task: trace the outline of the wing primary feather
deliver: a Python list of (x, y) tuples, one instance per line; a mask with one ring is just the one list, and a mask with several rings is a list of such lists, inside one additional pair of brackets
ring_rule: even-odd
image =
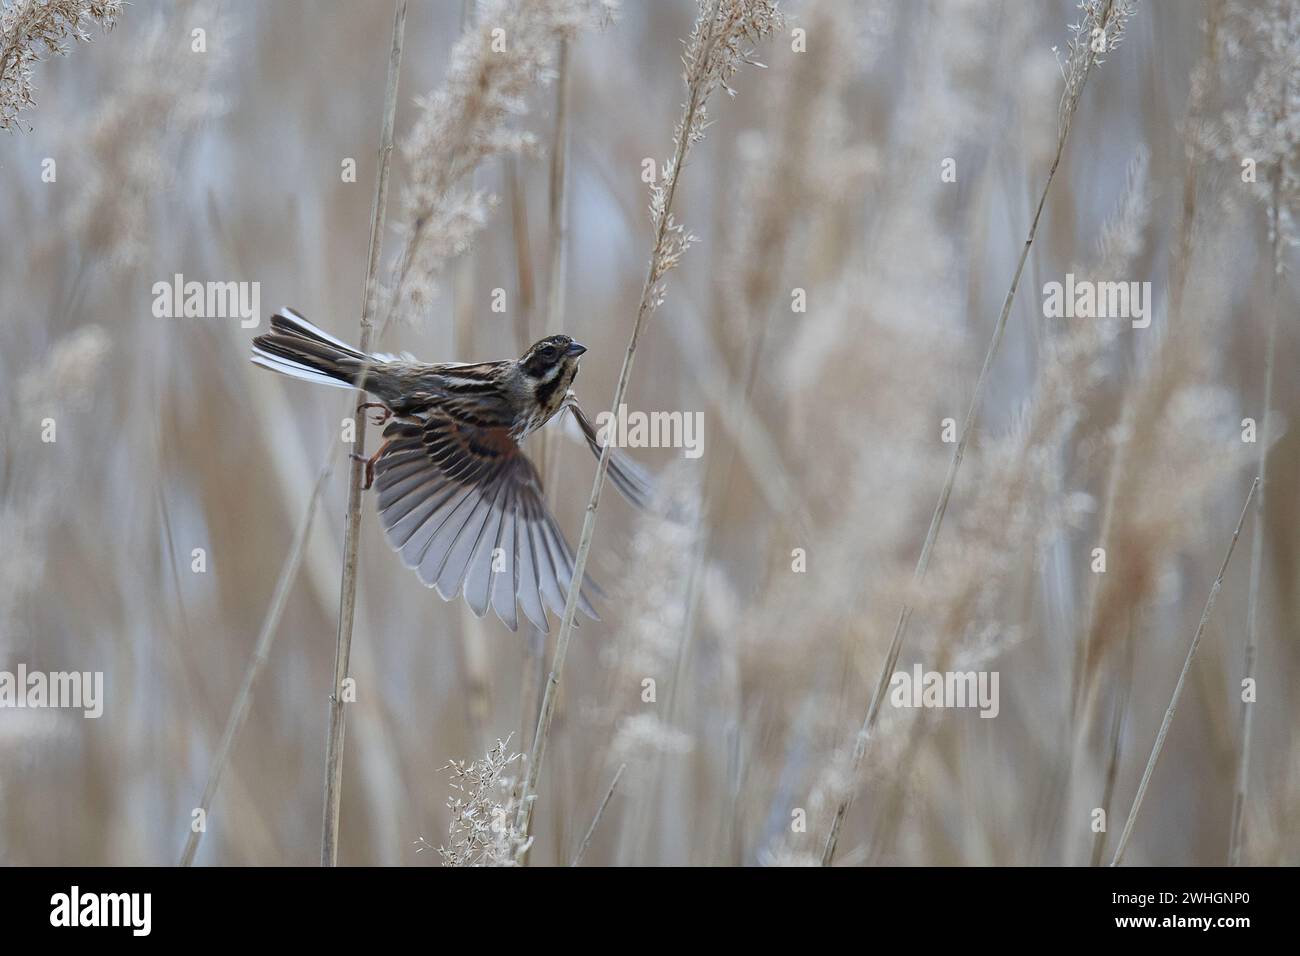
[[(436, 524), (420, 552), (418, 573), (428, 586), (435, 586), (450, 550), (460, 532), (475, 510), (479, 496), (478, 489), (472, 486), (466, 486), (461, 494), (455, 496), (429, 520), (438, 519)], [(451, 599), (443, 595), (445, 600)]]
[(530, 523), (527, 518), (527, 504), (523, 494), (517, 492), (515, 529), (517, 554), (520, 568), (518, 590), (520, 605), (529, 619), (542, 633), (549, 633), (549, 624), (542, 602), (539, 586), (536, 554), (532, 537)]
[(564, 596), (560, 589), (559, 582), (560, 573), (552, 555), (545, 520), (544, 507), (537, 500), (529, 501), (528, 523), (530, 536), (535, 542), (535, 553), (538, 564), (539, 585), (546, 602), (557, 615), (562, 615), (564, 607)]
[(505, 565), (502, 570), (493, 572), (491, 579), (491, 603), (498, 617), (514, 632), (518, 627), (518, 610), (516, 597), (518, 588), (518, 569), (514, 511), (515, 507), (515, 489), (512, 483), (508, 488), (508, 496), (502, 511), (499, 544)]
[(470, 559), (464, 590), (466, 600), (477, 617), (483, 617), (490, 605), (492, 578), (498, 572), (494, 569), (496, 552), (500, 545), (502, 526), (502, 514), (510, 492), (509, 483), (503, 479), (499, 479), (498, 495), (489, 513), (479, 545)]
[[(422, 551), (424, 539), (421, 535), (431, 517), (446, 505), (460, 491), (454, 486), (447, 486), (434, 475), (426, 483), (405, 496), (403, 500), (388, 507), (381, 515), (392, 547), (403, 552), (404, 560), (408, 567), (415, 567), (418, 563), (418, 557), (413, 557), (412, 562), (406, 560), (405, 550), (417, 537), (420, 542), (413, 550)], [(432, 534), (434, 529), (429, 529), (428, 534)]]
[(449, 518), (461, 506), (470, 490), (452, 486), (449, 491), (437, 497), (435, 506), (426, 509), (422, 506), (415, 512), (418, 516), (418, 525), (401, 549), (402, 559), (407, 566), (417, 570), (417, 574), (426, 586), (432, 586), (433, 580), (424, 569), (424, 562), (434, 538)]
[[(622, 496), (636, 507), (645, 509), (649, 507), (654, 497), (654, 480), (646, 470), (618, 448), (611, 448), (607, 473), (610, 479)], [(600, 458), (602, 450), (595, 427), (575, 399), (570, 399), (566, 404), (578, 425), (589, 448), (596, 458)]]
[(444, 598), (451, 600), (459, 595), (470, 567), (470, 563), (476, 553), (504, 483), (496, 476), (488, 486), (480, 490), (477, 502), (448, 550), (437, 578), (437, 587)]
[[(566, 598), (573, 585), (574, 561), (569, 548), (553, 518), (547, 513), (545, 517), (544, 528), (551, 546), (555, 561), (561, 572), (562, 595)], [(593, 620), (599, 621), (600, 619), (586, 592), (589, 587), (595, 590), (594, 582), (584, 573), (583, 587), (578, 591), (579, 607), (583, 613)]]
[(424, 466), (417, 471), (393, 479), (391, 483), (379, 491), (377, 505), (381, 512), (389, 516), (393, 524), (399, 521), (425, 500), (428, 493), (440, 489), (446, 485), (441, 475)]

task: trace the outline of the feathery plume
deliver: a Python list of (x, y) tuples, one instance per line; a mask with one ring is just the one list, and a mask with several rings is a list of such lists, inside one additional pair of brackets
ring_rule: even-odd
[[(1284, 246), (1300, 243), (1295, 220), (1300, 206), (1300, 4), (1292, 0), (1266, 0), (1232, 7), (1224, 25), (1224, 44), (1233, 68), (1241, 63), (1257, 63), (1257, 70), (1239, 106), (1224, 113), (1219, 158), (1237, 162), (1252, 160), (1261, 170), (1250, 187), (1253, 194), (1269, 208), (1269, 241)], [(1280, 271), (1283, 265), (1281, 255), (1274, 255), (1274, 269)]]
[[(41, 255), (62, 255), (67, 238), (76, 237), (88, 259), (103, 261), (118, 272), (139, 266), (146, 260), (152, 233), (152, 197), (172, 184), (185, 135), (219, 112), (223, 101), (208, 88), (224, 57), (219, 44), (203, 56), (192, 53), (188, 44), (178, 41), (174, 27), (165, 16), (157, 15), (138, 38), (132, 67), (117, 77), (117, 86), (105, 99), (92, 126), (69, 132), (79, 148), (94, 159), (85, 165), (84, 180), (62, 217), (62, 228), (38, 249)], [(184, 8), (189, 19), (214, 30), (218, 24), (214, 6), (204, 0)]]
[(0, 130), (14, 130), (19, 112), (34, 107), (34, 66), (43, 54), (63, 56), (69, 52), (68, 40), (90, 42), (88, 27), (96, 23), (105, 33), (111, 30), (121, 12), (123, 0), (6, 0), (0, 15)]
[[(529, 844), (514, 829), (515, 804), (511, 796), (515, 780), (507, 774), (508, 768), (521, 759), (522, 754), (508, 750), (508, 738), (500, 741), (480, 759), (469, 762), (452, 760), (440, 770), (451, 771), (453, 796), (446, 803), (452, 814), (448, 829), (448, 843), (436, 848), (445, 866), (518, 866)], [(430, 845), (421, 838), (416, 841), (417, 852), (429, 849)]]
[(466, 250), (496, 201), (487, 191), (462, 185), (469, 173), (491, 157), (519, 153), (534, 146), (535, 137), (514, 124), (527, 110), (527, 96), (539, 85), (551, 82), (560, 41), (571, 39), (583, 24), (593, 19), (590, 6), (581, 0), (497, 0), (482, 7), (474, 26), (466, 30), (454, 46), (446, 76), (439, 90), (417, 100), (421, 114), (401, 149), (409, 167), (409, 183), (402, 198), (406, 218), (395, 286), (391, 291), (391, 307), (406, 317), (427, 307), (435, 290), (435, 280), (444, 262)]
[[(624, 401), (643, 323), (664, 299), (664, 275), (676, 264), (689, 241), (671, 217), (678, 176), (692, 145), (703, 138), (705, 127), (704, 112), (708, 95), (720, 85), (734, 93), (726, 84), (743, 62), (751, 62), (751, 44), (772, 35), (784, 23), (772, 0), (702, 0), (701, 10), (687, 42), (683, 77), (688, 97), (674, 131), (674, 153), (665, 166), (659, 181), (652, 186), (650, 210), (654, 231), (654, 241), (639, 304), (610, 408), (617, 409)], [(530, 754), (518, 828), (527, 835), (554, 708), (556, 691), (572, 634), (579, 590), (569, 589), (551, 669)], [(608, 468), (611, 445), (605, 445), (600, 456), (574, 562), (573, 580), (582, 580), (590, 550), (600, 498)]]

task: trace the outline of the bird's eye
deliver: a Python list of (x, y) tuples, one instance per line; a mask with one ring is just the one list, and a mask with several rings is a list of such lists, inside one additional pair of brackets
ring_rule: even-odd
[(546, 360), (552, 360), (556, 357), (557, 351), (556, 347), (552, 345), (547, 345), (540, 350), (541, 357)]

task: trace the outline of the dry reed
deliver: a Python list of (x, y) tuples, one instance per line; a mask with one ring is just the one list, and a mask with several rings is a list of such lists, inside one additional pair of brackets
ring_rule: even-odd
[[(705, 137), (707, 99), (720, 86), (725, 87), (742, 64), (750, 61), (750, 46), (771, 35), (781, 24), (780, 16), (771, 0), (702, 0), (701, 12), (686, 44), (684, 81), (688, 97), (674, 133), (673, 152), (651, 188), (650, 214), (655, 237), (633, 327), (610, 406), (615, 411), (623, 404), (640, 335), (647, 317), (662, 304), (666, 291), (663, 281), (695, 238), (673, 219), (673, 203), (680, 175), (691, 148)], [(570, 587), (534, 736), (517, 825), (525, 837), (530, 831), (532, 809), (554, 711), (556, 694), (572, 634), (580, 589)], [(575, 557), (572, 580), (583, 581), (612, 444), (603, 445)]]
[(1136, 819), (1161, 752), (1180, 699), (1187, 676), (1211, 614), (1238, 539), (1245, 522), (1252, 500), (1260, 484), (1260, 479), (1256, 476), (1250, 488), (1218, 574), (1211, 587), (1204, 610), (1184, 661), (1131, 807), (1117, 844), (1110, 866), (1119, 866), (1129, 841)]
[(69, 52), (68, 41), (90, 42), (89, 25), (96, 24), (105, 32), (110, 31), (122, 13), (122, 0), (8, 0), (0, 12), (0, 130), (11, 131), (16, 127), (18, 113), (34, 107), (34, 66), (42, 54), (64, 56)]
[[(1093, 67), (1102, 63), (1102, 54), (1114, 50), (1121, 40), (1128, 20), (1134, 12), (1134, 0), (1085, 0), (1079, 4), (1083, 17), (1071, 27), (1071, 36), (1062, 67), (1064, 89), (1061, 97), (1056, 149), (1000, 313), (997, 320), (956, 443), (949, 468), (918, 557), (914, 575), (917, 585), (924, 580), (942, 521), (947, 510), (958, 471), (977, 420), (985, 384), (999, 348), (1026, 262), (1034, 241), (1050, 188), (1059, 166), (1084, 86)], [(849, 776), (855, 779), (875, 727), (888, 683), (893, 675), (913, 608), (905, 603), (899, 613), (891, 642), (873, 694), (854, 745)], [(851, 791), (838, 804), (822, 855), (822, 864), (829, 866), (833, 860), (841, 827), (851, 801)], [(1093, 44), (1100, 37), (1100, 50)]]
[[(329, 698), (321, 851), (322, 866), (333, 866), (337, 863), (339, 818), (341, 802), (345, 724), (344, 684), (348, 677), (355, 614), (366, 424), (364, 409), (358, 406), (353, 415), (353, 434), (357, 436), (354, 456), (350, 473), (334, 669)], [(388, 66), (388, 76), (378, 153), (379, 167), (372, 208), (367, 267), (361, 314), (359, 349), (369, 355), (374, 332), (379, 293), (378, 277), (387, 204), (388, 181), (393, 140), (399, 76), (405, 35), (406, 0), (397, 0)], [(363, 378), (367, 369), (364, 365), (357, 378)]]

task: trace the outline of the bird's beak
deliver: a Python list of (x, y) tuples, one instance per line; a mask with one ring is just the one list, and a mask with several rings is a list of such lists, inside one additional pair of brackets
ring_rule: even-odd
[(567, 349), (565, 355), (571, 357), (576, 357), (581, 355), (587, 351), (587, 348), (583, 345), (575, 341), (570, 344)]

